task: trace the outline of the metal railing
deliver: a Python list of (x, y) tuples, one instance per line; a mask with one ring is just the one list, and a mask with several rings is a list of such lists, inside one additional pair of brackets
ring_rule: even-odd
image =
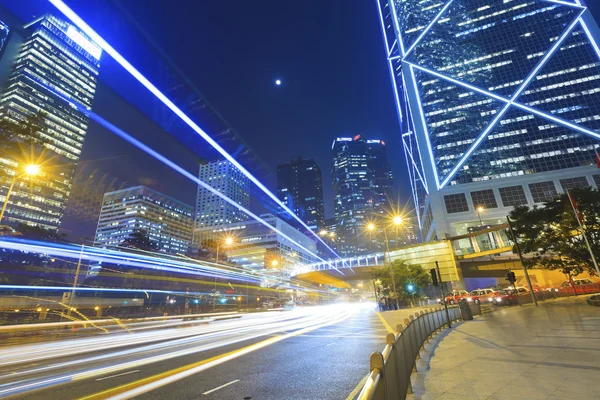
[[(383, 351), (372, 353), (370, 359), (370, 372), (362, 389), (357, 398), (361, 400), (388, 400), (405, 399), (407, 394), (413, 393), (410, 378), (412, 371), (416, 372), (416, 360), (420, 358), (420, 351), (432, 335), (442, 329), (448, 322), (446, 313), (442, 307), (417, 313), (404, 320), (404, 324), (398, 324), (395, 329), (395, 333), (387, 333), (386, 338), (386, 345)], [(448, 308), (450, 321), (461, 319), (459, 307)], [(481, 313), (478, 306), (471, 306), (471, 310), (476, 307), (475, 313)]]

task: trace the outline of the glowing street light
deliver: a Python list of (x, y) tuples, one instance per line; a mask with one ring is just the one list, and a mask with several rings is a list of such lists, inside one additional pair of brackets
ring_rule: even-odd
[(225, 240), (225, 244), (228, 245), (234, 244), (233, 243), (233, 238), (231, 237), (227, 237)]
[(15, 175), (12, 180), (11, 184), (7, 192), (2, 208), (0, 212), (0, 222), (1, 222), (5, 212), (11, 194), (16, 180), (22, 178), (23, 176), (27, 176), (31, 177), (35, 176), (39, 174), (41, 169), (39, 165), (34, 164), (30, 164), (25, 167), (23, 173), (19, 175)]
[(374, 223), (368, 223), (367, 226), (367, 230), (371, 232), (375, 230), (376, 227)]
[(485, 208), (484, 207), (480, 205), (481, 206), (477, 206), (476, 209), (480, 223), (480, 226), (483, 226), (482, 218), (481, 217), (481, 212), (482, 214), (485, 210)]
[(273, 259), (275, 260), (272, 260), (271, 265), (273, 267), (277, 267), (279, 263), (277, 259)]
[(395, 226), (401, 225), (403, 222), (403, 218), (401, 216), (397, 215), (393, 217), (392, 221)]
[[(234, 242), (234, 238), (230, 236), (228, 236), (224, 239), (223, 244), (225, 246), (229, 246), (233, 244)], [(217, 242), (216, 261), (218, 264), (219, 260), (219, 256), (221, 244), (220, 242)]]
[(327, 230), (324, 229), (322, 230), (318, 233), (322, 236), (324, 236), (328, 234)]

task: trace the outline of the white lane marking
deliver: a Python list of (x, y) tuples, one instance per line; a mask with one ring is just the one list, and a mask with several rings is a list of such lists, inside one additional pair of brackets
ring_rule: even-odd
[(102, 377), (102, 378), (95, 379), (96, 381), (100, 381), (108, 379), (117, 377), (134, 373), (141, 371), (139, 370), (132, 370), (134, 371), (130, 371), (114, 375), (106, 377)]
[(213, 389), (206, 392), (202, 393), (203, 395), (207, 395), (211, 393), (219, 390), (223, 388), (233, 384), (240, 381), (241, 380), (237, 379), (235, 380), (230, 382)]
[(333, 342), (328, 344), (325, 346), (330, 346), (335, 344), (335, 342)]

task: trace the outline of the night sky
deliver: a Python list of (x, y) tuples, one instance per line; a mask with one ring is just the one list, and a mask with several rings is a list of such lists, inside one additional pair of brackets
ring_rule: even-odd
[[(327, 215), (332, 214), (331, 167), (331, 144), (336, 136), (352, 136), (359, 134), (384, 139), (388, 143), (395, 173), (404, 198), (408, 199), (408, 184), (403, 175), (403, 159), (400, 153), (399, 129), (382, 40), (375, 1), (307, 0), (293, 3), (294, 7), (285, 6), (280, 0), (180, 2), (181, 7), (165, 7), (165, 1), (146, 0), (143, 14), (132, 1), (121, 1), (144, 28), (152, 27), (149, 33), (259, 155), (274, 171), (277, 164), (286, 162), (295, 156), (315, 157), (323, 172)], [(275, 86), (275, 79), (281, 79), (283, 85)]]
[[(402, 202), (409, 201), (409, 186), (405, 172), (399, 129), (375, 0), (306, 0), (291, 3), (278, 0), (235, 1), (144, 0), (142, 10), (140, 0), (67, 0), (68, 4), (139, 69), (164, 91), (182, 78), (164, 84), (154, 53), (145, 47), (148, 40), (130, 23), (132, 18), (196, 86), (265, 163), (272, 173), (257, 176), (275, 190), (275, 166), (297, 156), (314, 157), (323, 171), (326, 215), (332, 216), (331, 163), (331, 144), (335, 137), (361, 135), (386, 140), (398, 191)], [(101, 61), (100, 81), (94, 105), (94, 111), (161, 152), (195, 174), (197, 170), (198, 156), (187, 142), (184, 146), (158, 126), (157, 115), (171, 114), (105, 54)], [(79, 176), (94, 175), (95, 179), (102, 175), (128, 185), (145, 184), (193, 205), (196, 194), (196, 186), (98, 125), (92, 123), (89, 128), (79, 169)], [(46, 0), (0, 1), (26, 21), (47, 11), (58, 14)], [(94, 235), (95, 223), (67, 215), (64, 228), (73, 237)], [(209, 147), (202, 139), (189, 132), (198, 147)], [(589, 6), (598, 18), (599, 5), (595, 3)], [(280, 86), (274, 85), (277, 78), (283, 82)], [(211, 127), (200, 125), (212, 134)]]

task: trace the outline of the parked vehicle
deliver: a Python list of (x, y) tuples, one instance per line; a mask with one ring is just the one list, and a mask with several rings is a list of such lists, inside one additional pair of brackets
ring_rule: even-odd
[(444, 298), (444, 301), (452, 305), (458, 303), (459, 300), (469, 297), (469, 293), (465, 290), (455, 290), (447, 294)]
[(489, 289), (479, 289), (471, 291), (469, 295), (466, 299), (468, 302), (472, 302), (478, 304), (492, 302), (494, 297), (498, 295), (499, 291), (495, 289), (487, 288)]
[(585, 278), (583, 279), (573, 279), (571, 283), (571, 281), (566, 281), (561, 285), (560, 289), (565, 291), (568, 295), (579, 294), (591, 294), (600, 292), (600, 284), (594, 282), (590, 279)]
[(505, 305), (518, 304), (518, 300), (517, 296), (528, 294), (530, 292), (526, 288), (522, 287), (518, 287), (515, 289), (509, 289), (501, 290), (497, 296), (493, 297), (493, 304), (498, 305)]

